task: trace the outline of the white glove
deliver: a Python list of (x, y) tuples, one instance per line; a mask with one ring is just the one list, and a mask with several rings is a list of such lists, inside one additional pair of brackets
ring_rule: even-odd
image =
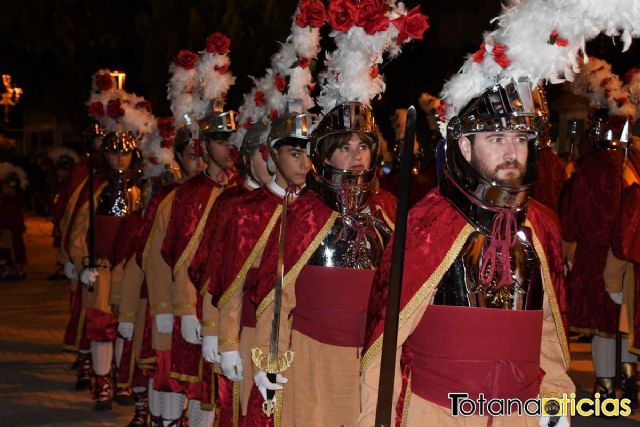
[(220, 355), (218, 351), (218, 336), (204, 336), (202, 344), (202, 355), (205, 360), (211, 363), (220, 363)]
[(63, 267), (63, 271), (66, 277), (70, 280), (78, 280), (78, 274), (74, 264), (70, 262), (65, 262)]
[(202, 340), (200, 332), (201, 332), (201, 325), (199, 321), (195, 315), (186, 315), (181, 317), (181, 334), (183, 338), (189, 343), (194, 344), (201, 344)]
[(133, 335), (134, 328), (134, 324), (131, 322), (120, 322), (118, 323), (118, 327), (117, 329), (119, 334), (124, 338), (128, 340), (131, 340)]
[(623, 293), (621, 292), (610, 292), (608, 293), (610, 297), (616, 304), (621, 305), (623, 301)]
[(565, 416), (561, 416), (557, 419), (557, 423), (553, 426), (549, 426), (550, 416), (541, 416), (539, 423), (540, 427), (569, 427), (570, 425), (567, 417)]
[(87, 268), (83, 269), (80, 275), (80, 281), (86, 285), (90, 285), (96, 281), (99, 275), (98, 270), (94, 268)]
[(262, 396), (264, 400), (267, 400), (267, 390), (282, 390), (283, 386), (279, 384), (286, 384), (288, 380), (280, 374), (276, 374), (276, 383), (271, 383), (268, 378), (266, 372), (260, 370), (254, 377), (254, 381)]
[(173, 330), (173, 314), (169, 313), (159, 314), (155, 316), (156, 327), (159, 333), (164, 334), (171, 334)]
[(223, 375), (227, 377), (230, 381), (243, 381), (243, 365), (241, 356), (239, 351), (229, 351), (221, 353), (221, 359), (220, 363)]

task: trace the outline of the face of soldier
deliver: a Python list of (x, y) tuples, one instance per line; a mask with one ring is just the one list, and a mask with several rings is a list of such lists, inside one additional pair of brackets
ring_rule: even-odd
[(371, 151), (369, 145), (361, 139), (360, 135), (356, 133), (351, 133), (349, 139), (338, 145), (326, 162), (337, 169), (358, 171), (368, 169), (370, 168), (371, 158)]
[(276, 181), (281, 187), (286, 188), (288, 182), (296, 186), (301, 186), (305, 183), (307, 174), (310, 168), (310, 160), (305, 150), (298, 147), (284, 145), (276, 149), (272, 149), (271, 153), (277, 166), (276, 177)]
[(230, 155), (230, 148), (229, 144), (227, 140), (215, 139), (207, 139), (206, 143), (207, 151), (209, 158), (209, 162), (213, 162), (223, 169), (228, 169), (233, 167), (234, 165), (233, 161)]
[(196, 175), (202, 171), (206, 166), (201, 156), (197, 154), (192, 144), (188, 144), (182, 152), (183, 153), (178, 154), (180, 162), (188, 178), (190, 178)]
[(129, 169), (132, 161), (133, 153), (131, 152), (111, 152), (111, 151), (107, 153), (107, 158), (110, 166), (113, 170), (122, 171)]
[(492, 180), (503, 185), (518, 186), (522, 184), (525, 175), (528, 155), (528, 137), (526, 133), (511, 131), (503, 131), (499, 132), (485, 132), (475, 133), (473, 142), (465, 136), (461, 137), (459, 141), (460, 148), (464, 157), (480, 175), (487, 179)]
[(249, 158), (250, 169), (251, 175), (260, 185), (265, 185), (271, 180), (271, 176), (268, 170), (267, 165), (267, 161), (263, 157), (261, 150), (256, 150)]

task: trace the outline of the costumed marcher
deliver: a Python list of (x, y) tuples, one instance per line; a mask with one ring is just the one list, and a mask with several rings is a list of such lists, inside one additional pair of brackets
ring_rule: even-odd
[[(590, 58), (572, 85), (572, 91), (586, 97), (595, 110), (590, 116), (588, 133), (591, 144), (591, 150), (580, 157), (576, 164), (576, 170), (563, 193), (560, 212), (563, 240), (567, 242), (576, 242), (575, 256), (570, 262), (573, 266), (567, 276), (569, 323), (572, 331), (594, 335), (592, 342), (592, 358), (595, 366), (596, 382), (593, 392), (605, 397), (615, 397), (614, 383), (616, 360), (615, 336), (618, 329), (619, 310), (617, 301), (610, 296), (605, 286), (604, 273), (609, 247), (619, 245), (611, 231), (617, 216), (624, 215), (620, 210), (623, 199), (623, 172), (626, 143), (628, 139), (629, 119), (635, 117), (636, 111), (618, 76), (612, 73), (610, 64), (596, 58)], [(631, 357), (635, 360), (635, 355), (623, 355), (623, 362)]]
[[(160, 335), (153, 326), (149, 307), (148, 288), (143, 267), (148, 256), (147, 245), (159, 208), (175, 189), (183, 177), (188, 178), (201, 172), (203, 163), (199, 155), (195, 154), (193, 145), (188, 138), (176, 137), (173, 126), (173, 117), (159, 119), (145, 145), (142, 155), (145, 160), (144, 175), (148, 197), (144, 197), (144, 215), (141, 221), (141, 227), (132, 234), (131, 250), (126, 253), (126, 262), (122, 282), (122, 293), (118, 318), (118, 333), (126, 340), (117, 379), (119, 388), (133, 387), (135, 403), (135, 413), (128, 427), (147, 426), (147, 417), (151, 415), (152, 426), (162, 426), (162, 411), (164, 392), (157, 392), (153, 387), (156, 372), (156, 355), (154, 347), (162, 347), (157, 341), (170, 339), (169, 335)], [(177, 410), (178, 414), (184, 406), (184, 401)]]
[(531, 197), (537, 201), (549, 207), (554, 213), (558, 213), (558, 202), (562, 188), (565, 182), (567, 177), (565, 164), (556, 153), (553, 148), (553, 143), (549, 133), (549, 124), (546, 127), (542, 128), (539, 136), (537, 149), (538, 175), (534, 184), (531, 190)]
[[(98, 116), (106, 135), (102, 140), (101, 149), (105, 154), (107, 166), (90, 195), (87, 186), (83, 190), (86, 201), (78, 208), (69, 232), (67, 251), (84, 286), (82, 293), (82, 304), (86, 319), (85, 329), (86, 337), (91, 343), (91, 357), (93, 366), (94, 380), (92, 393), (97, 410), (110, 409), (112, 404), (111, 369), (115, 345), (115, 363), (119, 365), (123, 340), (117, 336), (117, 314), (120, 292), (120, 284), (124, 266), (122, 261), (115, 263), (120, 258), (114, 241), (121, 228), (125, 234), (132, 216), (138, 215), (141, 206), (138, 168), (139, 150), (155, 121), (148, 101), (115, 86), (107, 90), (94, 90), (88, 102), (90, 115)], [(116, 388), (116, 400), (124, 404), (133, 404), (130, 391)], [(89, 197), (93, 197), (95, 212), (89, 211)], [(94, 216), (94, 229), (89, 230), (90, 215)], [(102, 112), (101, 116), (95, 112), (100, 108)], [(109, 74), (103, 74), (108, 78), (115, 79)]]
[[(321, 18), (315, 21), (293, 20), (291, 35), (272, 58), (271, 65), (265, 76), (257, 80), (255, 86), (245, 97), (245, 103), (239, 110), (239, 122), (249, 127), (245, 132), (243, 125), (231, 140), (242, 138), (241, 156), (243, 167), (247, 172), (246, 182), (259, 182), (261, 187), (244, 196), (237, 198), (233, 209), (227, 206), (225, 232), (217, 235), (210, 247), (209, 266), (211, 277), (209, 290), (219, 311), (219, 346), (222, 374), (233, 381), (234, 402), (239, 402), (239, 408), (234, 405), (231, 425), (242, 425), (242, 417), (246, 415), (249, 395), (253, 385), (251, 353), (256, 322), (255, 315), (256, 267), (260, 260), (266, 239), (274, 228), (280, 212), (282, 199), (288, 189), (304, 187), (309, 165), (307, 154), (308, 133), (312, 126), (314, 117), (305, 111), (314, 105), (310, 93), (314, 79), (308, 62), (314, 61), (320, 49), (319, 31), (325, 20)], [(306, 16), (307, 8), (320, 3), (301, 2), (295, 16)], [(235, 254), (231, 260), (223, 255), (231, 253)]]
[[(379, 188), (376, 177), (380, 150), (370, 100), (381, 94), (384, 88), (382, 76), (377, 73), (384, 52), (389, 48), (397, 54), (401, 43), (412, 38), (421, 38), (427, 24), (418, 7), (407, 13), (403, 8), (380, 3), (375, 12), (349, 3), (363, 19), (346, 23), (335, 18), (337, 13), (346, 3), (330, 2), (327, 16), (337, 48), (327, 58), (327, 70), (319, 78), (322, 88), (318, 101), (325, 114), (312, 134), (310, 151), (312, 167), (307, 179), (307, 189), (288, 206), (288, 196), (283, 197), (282, 217), (267, 240), (257, 274), (255, 345), (252, 351), (255, 387), (250, 398), (245, 425), (265, 425), (264, 415), (273, 416), (273, 425), (355, 425), (359, 412), (359, 353), (363, 344), (364, 322), (371, 281), (391, 232), (395, 215), (395, 198)], [(413, 32), (407, 33), (405, 23), (411, 19)], [(277, 390), (273, 399), (268, 390)]]
[(23, 235), (26, 230), (24, 219), (24, 192), (29, 184), (24, 169), (9, 162), (0, 162), (0, 281), (24, 280), (26, 276), (24, 270), (27, 260)]
[[(620, 135), (621, 143), (627, 145), (623, 170), (623, 182), (622, 199), (617, 217), (614, 223), (610, 249), (608, 253), (604, 271), (604, 281), (607, 292), (616, 303), (620, 305), (619, 331), (623, 334), (620, 351), (622, 398), (629, 398), (632, 408), (638, 408), (637, 385), (637, 357), (640, 353), (640, 304), (638, 298), (640, 294), (640, 221), (638, 217), (640, 209), (640, 138), (631, 135), (632, 122), (630, 119), (629, 128), (628, 141), (625, 141), (625, 135)], [(640, 69), (633, 69), (625, 75), (626, 84), (624, 88), (629, 94), (629, 98), (636, 108), (636, 121), (640, 109)]]
[[(435, 149), (436, 145), (432, 144), (431, 133), (428, 140), (421, 141), (416, 134), (413, 150), (415, 159), (412, 171), (412, 179), (410, 197), (410, 206), (412, 206), (420, 200), (437, 185), (435, 165)], [(404, 139), (407, 117), (407, 109), (396, 109), (394, 114), (391, 118), (391, 122), (394, 132), (395, 137), (393, 145), (393, 169), (389, 174), (385, 175), (381, 183), (381, 187), (387, 191), (394, 194), (398, 191), (400, 159), (403, 151)], [(436, 126), (437, 136), (439, 134)]]
[[(166, 293), (166, 283), (169, 279), (169, 295), (165, 295), (165, 301), (157, 301), (156, 317), (159, 322), (165, 323), (157, 314), (172, 313), (172, 335), (170, 365), (170, 377), (183, 383), (184, 392), (189, 400), (189, 423), (193, 426), (207, 426), (213, 423), (215, 412), (215, 378), (212, 364), (202, 358), (202, 347), (212, 348), (212, 355), (217, 355), (217, 314), (207, 314), (215, 309), (209, 301), (205, 301), (206, 284), (192, 283), (190, 269), (201, 267), (191, 264), (201, 262), (201, 256), (196, 257), (201, 241), (212, 234), (217, 225), (210, 222), (210, 212), (217, 198), (225, 188), (235, 185), (236, 176), (227, 140), (235, 129), (235, 112), (224, 110), (224, 96), (235, 79), (229, 71), (229, 39), (221, 33), (216, 33), (207, 38), (207, 45), (200, 57), (191, 55), (189, 72), (195, 71), (197, 90), (204, 116), (200, 121), (198, 138), (204, 147), (207, 168), (201, 173), (183, 183), (175, 192), (166, 223), (159, 223), (158, 231), (164, 235), (161, 251), (163, 262), (173, 273), (161, 279), (165, 285), (152, 284)], [(178, 61), (185, 62), (186, 56), (178, 54)], [(158, 324), (158, 330), (166, 333), (165, 327)], [(164, 313), (160, 311), (162, 305), (169, 305)], [(204, 323), (203, 318), (212, 319)]]
[[(527, 197), (536, 177), (536, 137), (549, 118), (543, 94), (535, 84), (543, 80), (558, 82), (571, 77), (579, 48), (599, 30), (621, 31), (627, 41), (634, 30), (626, 19), (618, 19), (614, 4), (596, 12), (588, 7), (532, 0), (527, 2), (510, 2), (497, 20), (497, 29), (485, 34), (480, 49), (466, 61), (462, 68), (442, 89), (448, 119), (445, 169), (437, 188), (411, 210), (408, 219), (398, 329), (398, 340), (392, 414), (401, 425), (484, 426), (488, 425), (569, 426), (568, 415), (541, 413), (540, 417), (525, 416), (505, 398), (523, 402), (536, 398), (568, 396), (576, 390), (567, 372), (569, 365), (561, 236), (557, 218), (547, 207)], [(380, 369), (389, 279), (391, 251), (387, 250), (375, 281), (370, 302), (365, 352), (362, 361), (362, 414), (358, 425), (374, 425)], [(474, 403), (463, 416), (451, 414), (458, 407), (450, 393), (461, 393)], [(503, 402), (498, 411), (487, 404), (493, 398)]]
[(64, 147), (56, 147), (48, 152), (48, 157), (54, 164), (53, 175), (50, 184), (52, 186), (54, 195), (52, 202), (52, 218), (54, 225), (52, 234), (54, 239), (54, 249), (56, 250), (58, 269), (47, 278), (50, 280), (63, 280), (67, 278), (64, 272), (64, 264), (60, 250), (60, 234), (57, 225), (59, 222), (62, 211), (68, 201), (68, 187), (70, 176), (75, 165), (80, 161), (80, 157), (74, 150)]
[[(70, 284), (70, 315), (63, 339), (62, 350), (76, 352), (78, 357), (72, 366), (76, 368), (76, 377), (75, 388), (78, 392), (91, 386), (92, 367), (90, 349), (90, 342), (86, 336), (86, 316), (83, 306), (82, 290), (83, 286), (79, 280), (78, 273), (69, 253), (70, 235), (71, 230), (80, 209), (85, 207), (89, 196), (89, 165), (88, 155), (74, 165), (67, 180), (63, 185), (54, 205), (52, 222), (53, 222), (54, 248), (57, 244), (56, 251), (63, 266), (63, 271)], [(105, 169), (105, 153), (100, 149), (104, 135), (103, 129), (99, 122), (93, 120), (84, 133), (87, 144), (93, 144), (93, 189), (94, 193), (102, 181), (102, 175)], [(108, 70), (101, 70), (93, 76), (94, 84), (98, 75), (109, 74)], [(101, 79), (104, 83), (108, 79)], [(111, 86), (112, 81), (108, 80)]]

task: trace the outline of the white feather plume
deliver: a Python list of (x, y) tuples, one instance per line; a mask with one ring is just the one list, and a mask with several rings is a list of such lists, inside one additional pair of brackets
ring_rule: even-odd
[(626, 87), (624, 87), (620, 78), (612, 72), (611, 65), (605, 61), (592, 57), (582, 65), (581, 73), (577, 75), (571, 87), (572, 91), (576, 94), (586, 97), (589, 101), (590, 105), (595, 108), (606, 108), (611, 115), (631, 117), (636, 117), (636, 108), (629, 98), (629, 93)]
[(186, 123), (185, 115), (189, 117), (193, 120), (197, 120), (203, 117), (202, 113), (195, 114), (196, 103), (200, 101), (200, 87), (198, 83), (198, 73), (197, 68), (190, 69), (186, 69), (172, 62), (169, 68), (170, 78), (167, 88), (168, 94), (167, 98), (170, 102), (170, 107), (173, 114), (175, 125), (177, 129)]
[(579, 54), (584, 51), (586, 42), (601, 33), (611, 36), (621, 35), (625, 50), (629, 47), (632, 37), (640, 37), (640, 0), (510, 0), (505, 5), (502, 15), (496, 18), (498, 29), (483, 36), (485, 55), (471, 55), (458, 73), (443, 86), (442, 97), (448, 103), (447, 118), (456, 115), (469, 101), (494, 85), (499, 84), (505, 85), (522, 77), (529, 78), (535, 85), (543, 80), (555, 83), (573, 79), (574, 74), (579, 71)]
[[(376, 67), (383, 62), (383, 54), (394, 57), (400, 53), (400, 47), (397, 41), (399, 31), (391, 22), (387, 29), (370, 35), (361, 27), (353, 26), (345, 33), (340, 31), (333, 31), (329, 34), (335, 41), (337, 47), (331, 54), (327, 53), (326, 70), (320, 76), (319, 80), (322, 86), (317, 102), (325, 114), (342, 102), (349, 102), (354, 101), (369, 105), (371, 100), (383, 93), (385, 89), (385, 83), (382, 75), (377, 73)], [(389, 10), (386, 14), (391, 21), (407, 13), (402, 3), (398, 4), (394, 1), (388, 1)]]

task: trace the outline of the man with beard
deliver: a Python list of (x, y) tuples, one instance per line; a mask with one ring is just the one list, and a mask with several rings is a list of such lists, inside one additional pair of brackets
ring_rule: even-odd
[[(400, 311), (394, 400), (398, 417), (408, 425), (485, 425), (492, 420), (480, 398), (517, 399), (523, 402), (536, 396), (568, 394), (575, 390), (567, 372), (569, 355), (560, 301), (564, 294), (560, 237), (557, 221), (546, 207), (528, 198), (528, 191), (536, 176), (536, 136), (546, 117), (544, 96), (528, 82), (511, 82), (506, 88), (495, 86), (464, 104), (451, 119), (447, 131), (446, 166), (437, 189), (430, 193), (409, 212)], [(358, 425), (372, 425), (375, 414), (391, 256), (390, 244), (384, 256), (373, 286), (369, 307), (366, 342), (362, 363), (362, 413)], [(466, 393), (477, 402), (473, 415), (457, 419), (452, 415), (456, 408), (448, 393)], [(494, 425), (546, 425), (550, 418), (514, 417), (493, 417)]]

